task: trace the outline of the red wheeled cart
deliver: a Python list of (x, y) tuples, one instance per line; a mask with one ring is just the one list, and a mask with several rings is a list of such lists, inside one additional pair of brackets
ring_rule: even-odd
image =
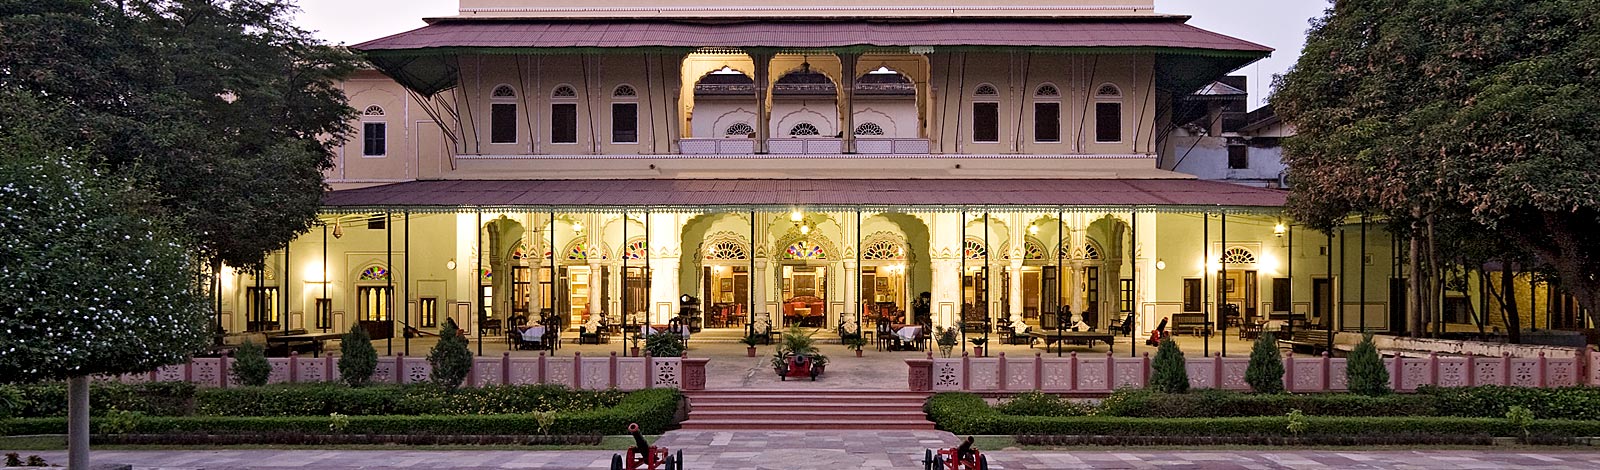
[(973, 438), (969, 436), (963, 444), (956, 448), (948, 448), (936, 450), (928, 448), (925, 453), (924, 464), (924, 470), (988, 470), (987, 459), (979, 450), (972, 448)]

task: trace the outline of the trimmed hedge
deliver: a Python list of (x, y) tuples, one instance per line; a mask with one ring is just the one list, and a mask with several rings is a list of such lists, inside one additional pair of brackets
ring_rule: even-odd
[[(978, 396), (964, 393), (941, 393), (931, 398), (925, 408), (929, 417), (939, 428), (958, 434), (1023, 435), (1201, 436), (1243, 436), (1288, 435), (1286, 416), (1203, 418), (1169, 418), (1161, 419), (1099, 416), (1083, 417), (1049, 417), (1005, 415), (992, 408)], [(1483, 435), (1506, 437), (1523, 436), (1523, 430), (1503, 418), (1423, 417), (1334, 417), (1310, 416), (1305, 418), (1307, 425), (1306, 433), (1317, 435), (1403, 435), (1426, 434)], [(1538, 420), (1528, 427), (1529, 433), (1561, 436), (1600, 436), (1600, 421)]]
[[(216, 388), (197, 388), (192, 384), (180, 382), (156, 382), (143, 384), (97, 383), (91, 389), (91, 411), (98, 416), (112, 409), (140, 412), (148, 416), (324, 416), (333, 413), (355, 416), (380, 415), (425, 415), (512, 414), (534, 412), (566, 412), (611, 407), (620, 403), (626, 393), (614, 390), (575, 390), (552, 385), (501, 386), (449, 390), (429, 384), (353, 388), (337, 383), (271, 385), (260, 387)], [(66, 415), (66, 386), (60, 382), (5, 387), (21, 395), (23, 403), (12, 415), (19, 417), (57, 417)]]
[[(152, 416), (179, 416), (189, 414), (198, 388), (193, 384), (185, 382), (157, 382), (137, 384), (125, 384), (114, 382), (95, 382), (90, 385), (91, 414), (100, 415), (113, 409), (137, 412)], [(16, 392), (21, 401), (12, 414), (17, 417), (44, 417), (67, 416), (67, 385), (63, 382), (35, 384), (0, 386)]]
[[(1257, 416), (1282, 416), (1297, 408), (1307, 415), (1318, 416), (1374, 417), (1389, 416), (1438, 416), (1433, 397), (1416, 395), (1388, 395), (1379, 397), (1345, 394), (1294, 395), (1290, 394), (1251, 394), (1211, 389), (1204, 389), (1185, 394), (1163, 394), (1146, 390), (1126, 389), (1115, 392), (1102, 401), (1094, 414), (1100, 416), (1172, 418), (1242, 417)], [(1503, 410), (1499, 415), (1486, 417), (1504, 417)]]
[[(342, 434), (446, 434), (450, 435), (569, 434), (624, 434), (629, 423), (638, 423), (645, 434), (659, 434), (672, 426), (681, 396), (675, 389), (647, 389), (626, 394), (616, 406), (590, 410), (552, 413), (544, 430), (535, 414), (385, 416), (350, 416)], [(199, 416), (179, 417), (156, 416), (139, 419), (130, 432), (141, 434), (180, 433), (207, 433), (226, 434), (291, 432), (327, 435), (334, 418), (325, 416), (250, 417)], [(0, 422), (0, 433), (7, 435), (61, 434), (66, 433), (66, 419), (60, 417), (12, 419)], [(100, 432), (101, 420), (93, 420), (93, 430)]]
[(1543, 388), (1497, 386), (1485, 386), (1461, 388), (1448, 388), (1425, 386), (1418, 389), (1418, 395), (1431, 398), (1440, 415), (1467, 417), (1504, 417), (1512, 406), (1521, 406), (1530, 409), (1537, 419), (1600, 420), (1600, 388), (1590, 387)]

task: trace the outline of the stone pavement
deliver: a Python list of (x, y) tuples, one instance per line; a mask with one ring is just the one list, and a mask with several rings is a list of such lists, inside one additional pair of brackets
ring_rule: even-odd
[[(1172, 468), (1225, 469), (1292, 469), (1315, 468), (1338, 469), (1483, 469), (1488, 468), (1535, 469), (1600, 468), (1600, 452), (1555, 450), (1358, 450), (1109, 450), (1085, 451), (988, 451), (992, 469), (1067, 469), (1090, 468), (1125, 469)], [(917, 431), (847, 432), (843, 431), (769, 432), (675, 431), (663, 436), (658, 443), (684, 452), (687, 470), (768, 470), (920, 469), (923, 448), (953, 446), (958, 439), (947, 432)], [(145, 470), (217, 470), (306, 468), (340, 470), (373, 469), (606, 469), (614, 451), (413, 451), (397, 450), (364, 451), (275, 450), (99, 451), (92, 453), (96, 463), (126, 463)], [(53, 463), (65, 463), (65, 452), (22, 452), (41, 455)]]

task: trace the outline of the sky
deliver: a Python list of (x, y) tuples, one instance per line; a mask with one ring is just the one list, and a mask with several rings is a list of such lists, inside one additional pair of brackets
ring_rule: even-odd
[[(1321, 16), (1328, 3), (1324, 0), (1156, 0), (1156, 11), (1163, 13), (1191, 15), (1190, 25), (1271, 47), (1277, 51), (1271, 56), (1234, 73), (1249, 76), (1252, 109), (1265, 103), (1273, 76), (1284, 72), (1298, 59), (1310, 18)], [(354, 44), (425, 26), (422, 18), (454, 15), (458, 5), (458, 0), (300, 0), (301, 11), (296, 20), (300, 26), (316, 32), (318, 37), (331, 43)]]

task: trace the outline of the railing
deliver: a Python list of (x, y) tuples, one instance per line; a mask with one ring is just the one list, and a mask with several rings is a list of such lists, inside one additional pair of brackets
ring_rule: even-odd
[[(1150, 356), (1118, 357), (1112, 354), (1079, 355), (1074, 353), (1067, 357), (1008, 357), (1002, 353), (996, 357), (925, 358), (907, 360), (909, 388), (918, 391), (965, 391), (998, 392), (1037, 390), (1051, 392), (1106, 393), (1124, 387), (1141, 388), (1148, 383), (1151, 373)], [(1385, 358), (1392, 389), (1399, 391), (1412, 391), (1423, 385), (1447, 387), (1494, 385), (1537, 387), (1561, 387), (1581, 384), (1600, 385), (1600, 355), (1590, 351), (1586, 367), (1578, 358), (1547, 358), (1542, 353), (1536, 358), (1454, 356), (1444, 357), (1435, 355), (1419, 358)], [(1346, 359), (1326, 356), (1298, 357), (1290, 353), (1283, 358), (1285, 389), (1291, 392), (1323, 392), (1347, 390), (1345, 371)], [(1187, 359), (1186, 365), (1191, 387), (1249, 390), (1244, 376), (1250, 358), (1213, 356)]]
[(680, 154), (695, 155), (709, 154), (726, 155), (747, 155), (755, 153), (755, 139), (736, 137), (727, 138), (686, 138), (679, 140)]
[(768, 154), (843, 154), (843, 140), (836, 138), (776, 138), (768, 140)]
[(897, 154), (904, 155), (929, 154), (931, 150), (929, 140), (925, 139), (899, 138), (878, 138), (856, 137), (856, 150), (858, 154)]
[[(474, 357), (465, 386), (553, 384), (576, 389), (603, 389), (636, 390), (646, 388), (678, 388), (684, 390), (702, 390), (706, 386), (705, 366), (709, 359), (680, 357), (619, 357), (614, 353), (609, 356), (547, 356), (541, 353), (536, 357), (513, 357), (508, 352), (499, 357)], [(163, 367), (147, 373), (121, 375), (113, 379), (125, 383), (138, 383), (156, 381), (188, 381), (200, 386), (235, 387), (240, 385), (230, 372), (234, 358), (196, 358), (187, 363)], [(286, 358), (268, 358), (272, 368), (268, 383), (308, 383), (337, 381), (341, 378), (336, 357), (307, 358), (292, 355)], [(379, 357), (372, 381), (378, 383), (416, 383), (429, 381), (432, 368), (425, 358), (402, 355)]]

